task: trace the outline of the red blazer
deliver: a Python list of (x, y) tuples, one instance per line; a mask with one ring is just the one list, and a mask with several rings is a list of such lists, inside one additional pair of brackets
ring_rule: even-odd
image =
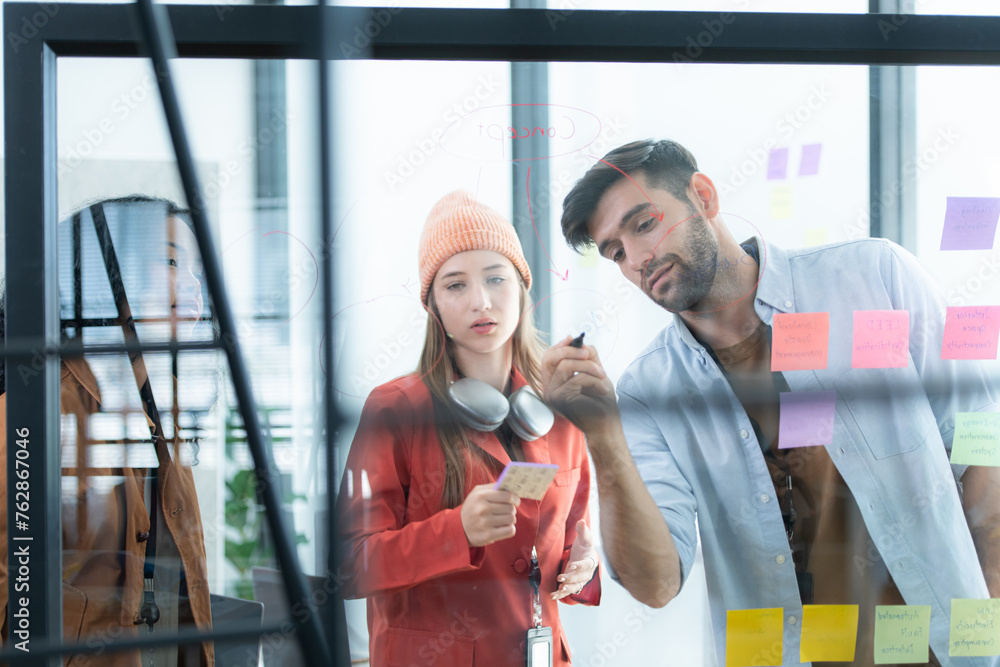
[[(546, 436), (523, 444), (526, 461), (558, 464), (560, 470), (542, 501), (523, 500), (517, 513), (516, 536), (484, 547), (469, 547), (458, 508), (441, 510), (440, 501), (444, 480), (444, 458), (437, 438), (430, 391), (416, 375), (408, 375), (376, 388), (366, 402), (348, 459), (338, 502), (344, 551), (342, 567), (347, 579), (346, 597), (367, 597), (371, 667), (455, 666), (460, 667), (525, 665), (525, 633), (532, 625), (528, 573), (532, 544), (536, 546), (542, 573), (541, 592), (544, 625), (553, 628), (553, 665), (570, 665), (570, 651), (558, 617), (558, 604), (549, 597), (568, 558), (578, 519), (588, 519), (590, 474), (584, 435), (561, 416)], [(510, 460), (494, 434), (470, 431), (474, 442), (504, 465)], [(600, 573), (577, 595), (564, 600), (596, 605), (600, 599)], [(514, 371), (513, 390), (525, 384), (524, 377)]]

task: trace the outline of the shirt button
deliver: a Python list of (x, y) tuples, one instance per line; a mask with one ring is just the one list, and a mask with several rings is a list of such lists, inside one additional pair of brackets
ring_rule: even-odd
[(513, 568), (516, 573), (521, 574), (525, 573), (528, 568), (527, 560), (519, 558), (513, 564)]
[(784, 303), (784, 306), (787, 308), (791, 308), (793, 304), (792, 305), (792, 301), (788, 300), (787, 299)]
[(797, 618), (793, 616), (789, 616), (787, 620), (790, 625), (796, 625), (797, 623)]
[(766, 494), (762, 494), (760, 497), (761, 503), (765, 503), (769, 502), (769, 496)]
[(783, 555), (779, 555), (776, 557), (776, 561), (779, 565), (784, 563), (785, 562), (785, 558)]
[(741, 437), (745, 439), (748, 438), (749, 434), (747, 430), (743, 428), (740, 432)]

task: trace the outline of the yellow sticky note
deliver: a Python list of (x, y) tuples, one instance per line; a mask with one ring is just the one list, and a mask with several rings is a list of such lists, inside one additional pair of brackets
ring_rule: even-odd
[(786, 220), (792, 218), (792, 186), (788, 185), (775, 185), (771, 187), (771, 218), (774, 220)]
[(776, 665), (783, 664), (783, 611), (781, 608), (727, 610), (726, 653), (726, 667), (748, 667)]
[(596, 246), (590, 246), (585, 249), (582, 254), (579, 255), (578, 262), (578, 266), (581, 268), (593, 268), (597, 266), (598, 253)]
[(855, 656), (859, 610), (858, 605), (803, 605), (803, 612), (800, 651), (800, 662), (819, 661), (829, 661), (852, 662)]
[(827, 243), (827, 228), (810, 228), (805, 230), (805, 245), (808, 247), (822, 245)]
[(929, 605), (885, 605), (876, 607), (876, 615), (874, 629), (874, 664), (926, 664), (929, 659), (929, 636), (931, 609)]
[(949, 656), (1000, 656), (1000, 599), (952, 599), (949, 649)]

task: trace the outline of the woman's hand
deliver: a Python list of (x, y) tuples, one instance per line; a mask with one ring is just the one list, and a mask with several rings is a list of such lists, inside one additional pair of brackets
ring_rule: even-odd
[(473, 547), (485, 546), (498, 541), (515, 536), (516, 510), (520, 503), (520, 498), (507, 491), (494, 490), (494, 483), (475, 486), (462, 503), (460, 514), (469, 545)]
[(594, 546), (591, 532), (585, 521), (581, 518), (576, 525), (577, 535), (570, 552), (569, 558), (563, 573), (558, 576), (559, 588), (551, 594), (552, 599), (557, 600), (580, 593), (585, 585), (590, 582), (594, 575), (598, 566), (597, 550)]

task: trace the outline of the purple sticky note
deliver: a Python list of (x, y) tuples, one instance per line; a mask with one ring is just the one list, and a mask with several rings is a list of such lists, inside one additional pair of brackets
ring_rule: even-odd
[(788, 152), (788, 148), (777, 148), (770, 151), (768, 164), (767, 177), (768, 180), (776, 180), (785, 179), (787, 172)]
[(941, 245), (940, 250), (984, 250), (993, 248), (996, 229), (1000, 212), (1000, 198), (972, 197), (948, 197)]
[(832, 444), (836, 391), (831, 390), (807, 392), (780, 392), (779, 439), (779, 449), (809, 446), (819, 446)]
[(802, 151), (798, 175), (803, 176), (814, 175), (818, 174), (819, 162), (822, 144), (807, 144), (802, 147)]

